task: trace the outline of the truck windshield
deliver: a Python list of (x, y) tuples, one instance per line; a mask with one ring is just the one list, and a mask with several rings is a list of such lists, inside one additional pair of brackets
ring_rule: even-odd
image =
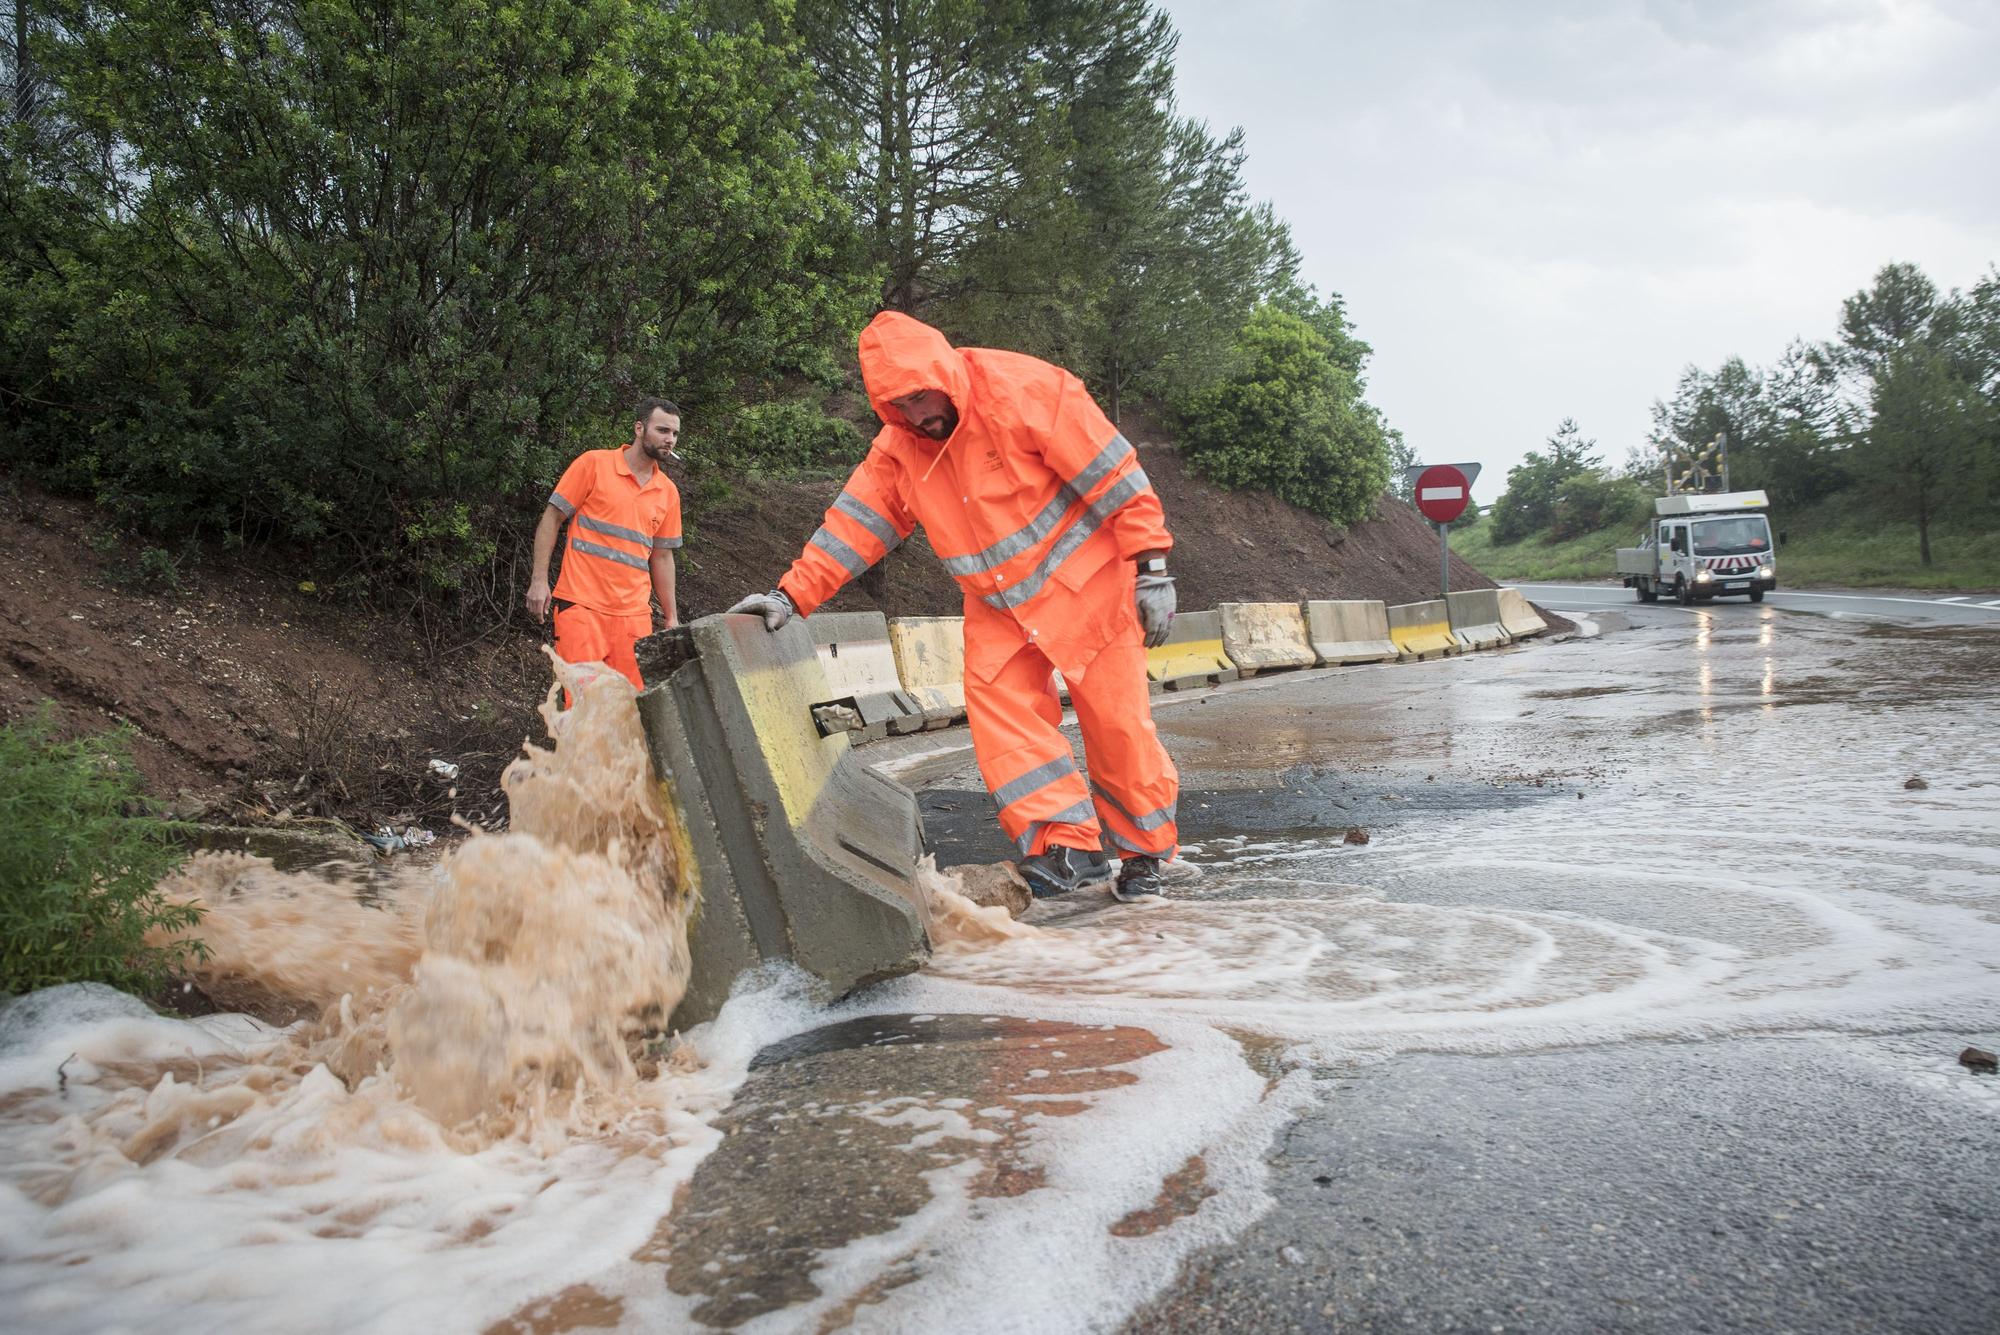
[(1767, 518), (1763, 514), (1705, 520), (1694, 523), (1694, 554), (1699, 555), (1725, 555), (1769, 552), (1771, 548)]

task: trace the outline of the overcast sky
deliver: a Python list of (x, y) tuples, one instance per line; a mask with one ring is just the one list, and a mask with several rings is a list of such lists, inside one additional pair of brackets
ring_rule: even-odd
[(1375, 346), (1367, 394), (1427, 462), (1481, 462), (1476, 498), (1490, 503), (1504, 487), (1506, 470), (1571, 415), (1614, 464), (1646, 436), (1651, 401), (1668, 396), (1688, 362), (1710, 370), (1731, 354), (1770, 366), (1793, 337), (1831, 338), (1841, 302), (1892, 260), (1917, 263), (1942, 289), (1971, 287), (2000, 257), (2000, 1), (1780, 0), (1762, 4), (1708, 0), (1163, 0), (1182, 34), (1176, 65), (1183, 112), (1248, 133), (1248, 183), (1291, 224), (1309, 282), (1344, 295), (1360, 335)]

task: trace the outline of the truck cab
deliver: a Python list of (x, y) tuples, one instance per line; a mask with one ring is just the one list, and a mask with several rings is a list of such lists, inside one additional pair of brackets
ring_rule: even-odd
[(1726, 493), (1686, 493), (1655, 499), (1655, 514), (1634, 548), (1618, 548), (1615, 566), (1623, 584), (1634, 589), (1640, 601), (1652, 602), (1665, 592), (1684, 605), (1724, 596), (1744, 596), (1757, 603), (1776, 585), (1776, 553), (1768, 518), (1766, 494), (1762, 490)]

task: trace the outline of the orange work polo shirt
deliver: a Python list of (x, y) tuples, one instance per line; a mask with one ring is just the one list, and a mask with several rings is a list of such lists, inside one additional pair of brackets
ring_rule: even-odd
[(547, 501), (569, 518), (569, 540), (554, 596), (592, 610), (613, 615), (645, 614), (650, 609), (651, 585), (649, 558), (654, 551), (676, 549), (683, 543), (679, 490), (657, 465), (645, 484), (638, 483), (620, 447), (586, 452), (571, 463)]

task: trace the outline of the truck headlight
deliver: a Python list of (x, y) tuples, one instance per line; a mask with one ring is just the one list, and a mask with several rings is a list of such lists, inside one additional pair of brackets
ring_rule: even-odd
[(1757, 574), (1758, 578), (1765, 581), (1775, 581), (1775, 571), (1773, 566), (1766, 565), (1759, 568)]
[(1697, 582), (1710, 582), (1713, 578), (1713, 573), (1708, 569), (1704, 568), (1696, 573), (1696, 577)]

